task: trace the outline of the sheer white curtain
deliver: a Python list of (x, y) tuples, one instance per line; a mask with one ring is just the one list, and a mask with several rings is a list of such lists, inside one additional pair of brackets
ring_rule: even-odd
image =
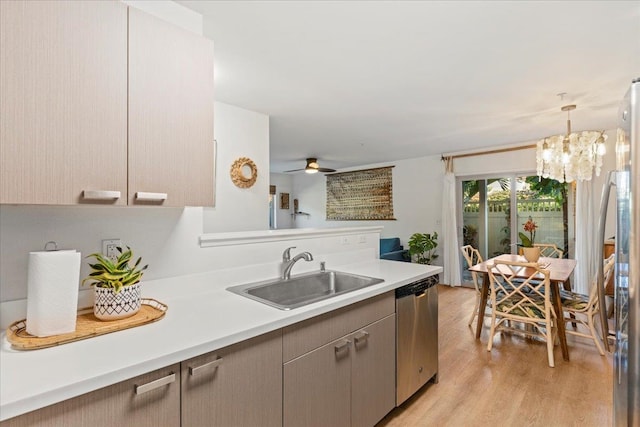
[(443, 283), (452, 286), (461, 286), (460, 269), (460, 254), (456, 224), (456, 180), (453, 171), (453, 159), (449, 157), (444, 160), (445, 168), (443, 192), (442, 207), (442, 214), (443, 258), (444, 262)]
[(592, 180), (588, 181), (577, 181), (576, 188), (576, 198), (575, 257), (577, 261), (577, 265), (574, 273), (573, 288), (576, 292), (587, 295), (596, 271), (596, 241), (597, 227), (596, 210), (594, 206), (596, 199), (594, 196), (594, 185)]

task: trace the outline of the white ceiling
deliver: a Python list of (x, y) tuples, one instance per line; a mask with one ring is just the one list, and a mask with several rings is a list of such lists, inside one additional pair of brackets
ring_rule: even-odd
[[(275, 172), (303, 167), (305, 157), (317, 157), (322, 167), (342, 168), (437, 154), (522, 143), (566, 131), (566, 115), (559, 107), (574, 102), (578, 107), (571, 116), (573, 130), (616, 128), (617, 105), (633, 79), (640, 76), (640, 1), (227, 1), (177, 1), (204, 15), (204, 33), (215, 41), (216, 100), (270, 115), (271, 170)], [(567, 92), (563, 100), (556, 94)]]

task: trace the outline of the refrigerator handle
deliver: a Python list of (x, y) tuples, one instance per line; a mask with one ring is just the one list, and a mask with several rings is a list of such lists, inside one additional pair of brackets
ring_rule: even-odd
[(609, 171), (607, 177), (602, 193), (600, 208), (598, 231), (596, 243), (596, 276), (602, 334), (602, 338), (604, 346), (607, 352), (611, 352), (608, 339), (608, 327), (604, 278), (603, 266), (605, 233), (605, 226), (609, 200), (611, 191), (611, 187), (616, 185), (615, 171)]

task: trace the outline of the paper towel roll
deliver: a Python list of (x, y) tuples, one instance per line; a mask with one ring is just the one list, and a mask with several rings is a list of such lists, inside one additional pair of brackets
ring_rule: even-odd
[(74, 250), (65, 250), (63, 251), (52, 251), (30, 252), (28, 264), (28, 281), (26, 330), (31, 335), (42, 337), (66, 333), (75, 331), (76, 324), (81, 253)]

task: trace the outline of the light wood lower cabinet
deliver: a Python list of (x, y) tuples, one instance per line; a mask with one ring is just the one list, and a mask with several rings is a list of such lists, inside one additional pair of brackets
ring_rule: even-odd
[(156, 427), (169, 427), (180, 426), (180, 365), (176, 364), (71, 399), (1, 422), (0, 427), (33, 427), (37, 426), (56, 427), (111, 427), (115, 426)]
[(353, 333), (340, 338), (284, 364), (284, 406), (283, 423), (284, 427), (305, 426), (373, 426), (395, 407), (395, 314), (392, 314)]
[(183, 362), (181, 371), (182, 379), (182, 427), (247, 426), (280, 426), (282, 422), (282, 331), (278, 330)]
[(303, 426), (341, 426), (372, 427), (395, 407), (395, 299), (392, 291), (387, 293), (227, 347), (182, 362), (144, 375), (1, 422), (0, 427), (44, 426), (48, 427), (175, 426), (191, 427), (276, 426), (294, 427)]
[(309, 426), (331, 426), (336, 427), (349, 426), (351, 421), (350, 409), (351, 371), (351, 342), (345, 337), (321, 347), (284, 365), (284, 416), (283, 423), (284, 427)]
[(352, 354), (351, 387), (351, 425), (355, 427), (372, 427), (395, 407), (396, 365), (395, 355), (396, 329), (396, 316), (392, 315), (373, 324), (354, 334), (354, 350)]

